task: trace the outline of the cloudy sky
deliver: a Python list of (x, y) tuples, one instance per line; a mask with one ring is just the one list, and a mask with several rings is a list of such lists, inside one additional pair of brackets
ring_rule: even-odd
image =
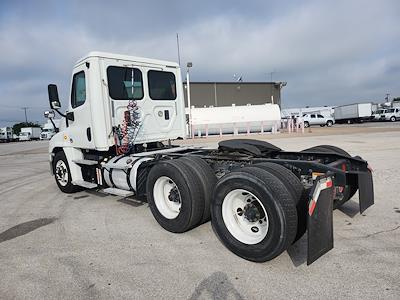
[(400, 1), (349, 1), (271, 1), (261, 0), (247, 1), (225, 0), (217, 1), (137, 0), (117, 1), (38, 1), (0, 0), (0, 125), (5, 126), (24, 119), (24, 112), (20, 107), (28, 107), (28, 120), (42, 122), (42, 112), (47, 106), (47, 83), (57, 83), (64, 107), (69, 93), (69, 85), (72, 67), (75, 61), (91, 50), (112, 52), (177, 61), (176, 32), (180, 37), (182, 63), (193, 61), (192, 81), (232, 81), (234, 73), (242, 75), (244, 81), (269, 81), (272, 72), (273, 80), (287, 80), (288, 84), (283, 91), (283, 107), (296, 107), (308, 105), (334, 105), (366, 100), (383, 101), (386, 93), (390, 93), (392, 97), (400, 96)]

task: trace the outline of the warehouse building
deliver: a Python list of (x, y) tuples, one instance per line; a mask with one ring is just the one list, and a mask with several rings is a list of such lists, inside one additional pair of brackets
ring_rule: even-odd
[[(212, 106), (216, 107), (221, 106), (242, 105), (253, 104), (251, 105), (270, 103), (281, 105), (281, 90), (286, 84), (286, 82), (190, 82), (191, 106), (200, 107), (207, 107)], [(185, 103), (187, 108), (187, 91), (186, 82), (184, 82), (184, 89)]]

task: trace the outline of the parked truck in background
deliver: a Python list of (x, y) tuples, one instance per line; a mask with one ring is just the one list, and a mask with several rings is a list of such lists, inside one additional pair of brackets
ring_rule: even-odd
[(23, 141), (38, 140), (40, 139), (41, 129), (40, 127), (23, 127), (25, 128), (21, 128), (21, 130), (18, 139), (19, 137), (19, 141)]
[(1, 128), (0, 129), (0, 142), (9, 142), (13, 140), (13, 132), (12, 127), (3, 127)]
[(357, 104), (352, 104), (340, 106), (334, 108), (334, 117), (336, 123), (360, 123), (366, 121), (370, 121), (372, 118), (372, 103), (355, 103)]
[(41, 132), (40, 139), (43, 140), (50, 140), (56, 133), (56, 131), (59, 127), (60, 120), (53, 120), (54, 124), (49, 120), (48, 122), (44, 124)]
[[(262, 262), (270, 260), (278, 256), (307, 231), (308, 243), (308, 265), (333, 248), (333, 208), (339, 207), (359, 191), (360, 213), (374, 203), (372, 174), (368, 163), (358, 156), (352, 156), (342, 149), (328, 145), (316, 146), (299, 152), (285, 151), (265, 141), (246, 139), (221, 141), (215, 149), (174, 145), (174, 140), (185, 138), (187, 134), (182, 80), (180, 67), (177, 63), (137, 57), (99, 52), (91, 52), (76, 63), (72, 73), (71, 92), (67, 112), (61, 112), (57, 86), (51, 83), (48, 87), (50, 107), (65, 118), (65, 125), (49, 142), (50, 169), (60, 190), (66, 193), (71, 193), (86, 189), (96, 189), (104, 193), (125, 197), (132, 196), (147, 201), (154, 217), (163, 228), (173, 233), (182, 233), (210, 220), (214, 231), (225, 246), (236, 255), (251, 261)], [(44, 114), (50, 118), (55, 115), (53, 110)]]

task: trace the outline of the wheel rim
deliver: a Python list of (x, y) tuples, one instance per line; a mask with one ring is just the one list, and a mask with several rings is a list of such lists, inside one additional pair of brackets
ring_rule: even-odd
[(176, 218), (179, 214), (181, 209), (181, 203), (182, 205), (181, 196), (179, 190), (177, 186), (173, 180), (166, 176), (162, 176), (157, 179), (154, 185), (153, 192), (154, 201), (156, 206), (158, 210), (164, 217), (168, 219), (172, 219)]
[(256, 244), (262, 241), (267, 236), (269, 225), (268, 215), (262, 203), (255, 195), (248, 191), (243, 189), (236, 189), (229, 192), (225, 197), (222, 204), (222, 215), (225, 226), (232, 235), (235, 238), (239, 241), (246, 244)]
[(69, 176), (68, 174), (68, 170), (66, 164), (61, 160), (60, 160), (56, 162), (55, 173), (56, 179), (61, 186), (66, 186), (68, 183)]
[(330, 121), (328, 121), (327, 126), (330, 127), (332, 126), (332, 122)]

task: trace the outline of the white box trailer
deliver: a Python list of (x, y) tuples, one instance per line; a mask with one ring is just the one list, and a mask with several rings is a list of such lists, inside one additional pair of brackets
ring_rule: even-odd
[(339, 106), (334, 108), (334, 117), (336, 123), (359, 123), (365, 121), (370, 121), (372, 116), (372, 103), (358, 103), (354, 104)]
[(21, 131), (19, 135), (19, 141), (23, 141), (38, 140), (40, 139), (41, 129), (40, 127), (24, 127), (26, 128), (21, 128)]

